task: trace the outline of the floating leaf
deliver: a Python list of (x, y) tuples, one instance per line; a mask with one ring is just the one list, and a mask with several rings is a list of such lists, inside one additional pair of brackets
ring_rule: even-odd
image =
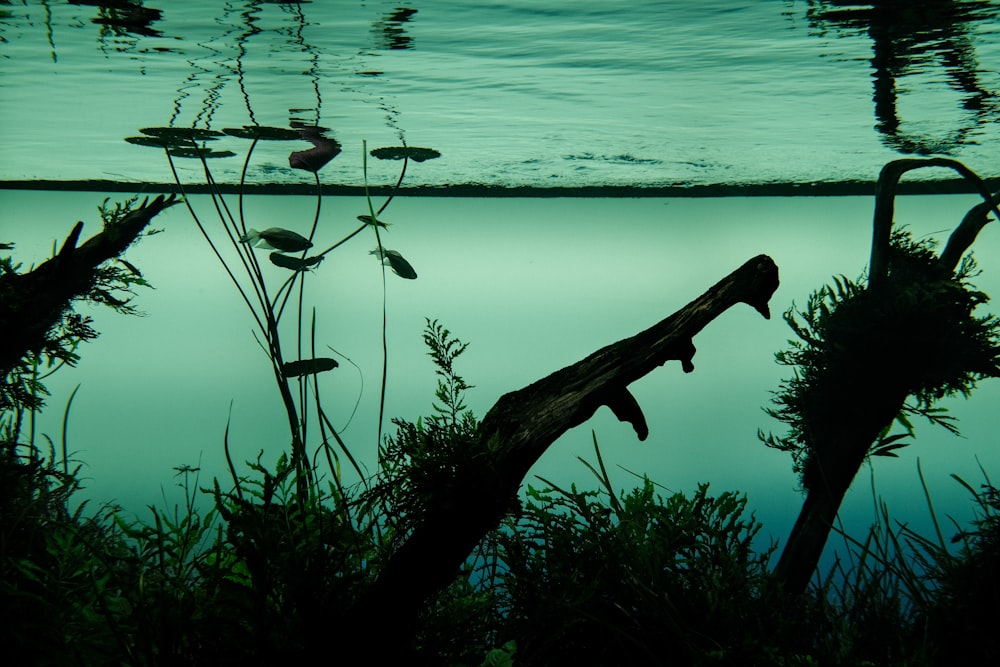
[(237, 154), (228, 150), (214, 150), (201, 148), (187, 147), (173, 147), (168, 149), (171, 156), (182, 158), (202, 158), (207, 159), (233, 157)]
[(124, 141), (137, 145), (161, 148), (166, 148), (177, 145), (172, 141), (150, 136), (136, 136), (134, 137), (125, 137)]
[(160, 136), (149, 135), (145, 136), (125, 137), (124, 141), (137, 145), (169, 150), (171, 156), (182, 158), (219, 158), (236, 156), (234, 152), (227, 150), (215, 150), (204, 148), (196, 148), (191, 145), (191, 140), (183, 137), (166, 135)]
[(317, 358), (287, 362), (282, 365), (282, 370), (287, 377), (296, 377), (309, 374), (316, 374), (320, 372), (329, 371), (339, 366), (338, 362), (331, 358), (322, 358)]
[(317, 265), (325, 258), (321, 255), (305, 258), (299, 258), (283, 254), (280, 252), (272, 252), (269, 256), (270, 263), (283, 268), (287, 268), (296, 271), (302, 271), (312, 266)]
[(227, 135), (245, 139), (254, 139), (276, 141), (284, 141), (297, 140), (301, 138), (301, 133), (297, 130), (279, 127), (248, 125), (241, 128), (226, 128), (221, 131)]
[(209, 141), (217, 138), (223, 136), (223, 133), (218, 131), (205, 129), (169, 127), (150, 127), (138, 130), (143, 134), (178, 141), (192, 140)]
[(416, 162), (421, 162), (440, 157), (440, 152), (430, 148), (401, 146), (399, 147), (382, 147), (371, 150), (370, 155), (378, 159), (389, 160), (397, 160), (408, 158)]

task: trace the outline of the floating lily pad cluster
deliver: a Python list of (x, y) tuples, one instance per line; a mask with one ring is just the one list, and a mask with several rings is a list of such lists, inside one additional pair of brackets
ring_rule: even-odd
[[(341, 144), (327, 135), (328, 128), (292, 120), (290, 128), (254, 125), (226, 128), (220, 131), (205, 129), (169, 127), (152, 127), (140, 129), (141, 136), (125, 137), (126, 141), (133, 144), (164, 149), (173, 157), (204, 158), (233, 157), (233, 151), (208, 149), (205, 144), (226, 136), (255, 141), (308, 141), (314, 148), (292, 152), (289, 156), (289, 167), (316, 173), (341, 152)], [(294, 271), (305, 271), (321, 263), (327, 251), (311, 257), (297, 257), (288, 253), (303, 253), (314, 244), (294, 231), (276, 227), (259, 231), (251, 229), (239, 239), (241, 243), (274, 250), (268, 257), (273, 265)], [(382, 160), (404, 160), (403, 173), (407, 161), (422, 162), (440, 157), (440, 152), (431, 148), (410, 146), (390, 146), (371, 149), (370, 156)], [(398, 251), (380, 246), (370, 253), (397, 275), (408, 280), (417, 279), (417, 274), (413, 267)], [(364, 224), (386, 228), (389, 224), (370, 215), (359, 215), (358, 219)]]
[[(342, 151), (341, 143), (326, 135), (330, 128), (293, 121), (290, 128), (252, 125), (218, 130), (171, 127), (150, 127), (140, 129), (141, 136), (126, 137), (125, 141), (137, 145), (166, 149), (171, 156), (182, 158), (219, 158), (236, 156), (232, 151), (206, 148), (205, 144), (214, 141), (225, 135), (244, 139), (270, 141), (292, 141), (305, 140), (312, 144), (314, 148), (292, 152), (289, 156), (289, 167), (316, 173)], [(440, 152), (431, 148), (408, 146), (377, 147), (369, 152), (371, 156), (381, 160), (411, 160), (415, 162), (422, 162), (440, 157)]]
[[(234, 152), (227, 150), (220, 150), (206, 149), (203, 144), (216, 140), (224, 134), (214, 130), (187, 128), (165, 127), (150, 127), (139, 129), (143, 136), (126, 137), (125, 141), (138, 145), (166, 149), (171, 156), (183, 158), (218, 158), (235, 156)], [(200, 142), (202, 146), (195, 146)]]

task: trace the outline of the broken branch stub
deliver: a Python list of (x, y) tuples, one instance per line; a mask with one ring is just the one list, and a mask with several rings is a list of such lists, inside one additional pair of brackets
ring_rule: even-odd
[(479, 430), (484, 440), (496, 436), (503, 443), (503, 447), (517, 463), (509, 471), (519, 478), (511, 481), (515, 489), (529, 468), (552, 442), (567, 430), (588, 420), (601, 405), (608, 405), (620, 420), (630, 422), (641, 441), (649, 433), (640, 407), (628, 390), (627, 386), (670, 360), (679, 360), (685, 373), (693, 371), (694, 346), (692, 340), (708, 323), (736, 303), (748, 303), (766, 318), (770, 317), (768, 302), (778, 285), (778, 269), (771, 258), (761, 255), (750, 260), (679, 311), (640, 333), (602, 348), (584, 359), (522, 389), (502, 396), (483, 419)]

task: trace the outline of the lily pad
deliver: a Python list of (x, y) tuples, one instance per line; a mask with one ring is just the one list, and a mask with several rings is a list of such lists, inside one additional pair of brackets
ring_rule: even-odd
[(168, 127), (152, 127), (139, 129), (142, 134), (169, 139), (173, 139), (177, 141), (184, 141), (192, 139), (204, 141), (213, 140), (224, 135), (218, 131), (205, 129)]
[(221, 131), (227, 135), (248, 139), (255, 139), (275, 141), (284, 141), (297, 140), (301, 138), (301, 133), (296, 130), (281, 127), (248, 125), (241, 128), (226, 128)]
[(440, 152), (430, 148), (420, 147), (401, 146), (397, 147), (382, 147), (371, 150), (370, 155), (378, 159), (389, 160), (398, 160), (407, 158), (416, 162), (421, 162), (440, 157)]
[(136, 136), (134, 137), (125, 137), (125, 141), (136, 145), (160, 148), (167, 148), (173, 146), (177, 146), (176, 142), (157, 137), (147, 136)]
[(236, 155), (233, 151), (225, 150), (197, 149), (190, 147), (172, 147), (168, 149), (171, 156), (182, 158), (203, 158), (207, 159), (233, 157)]

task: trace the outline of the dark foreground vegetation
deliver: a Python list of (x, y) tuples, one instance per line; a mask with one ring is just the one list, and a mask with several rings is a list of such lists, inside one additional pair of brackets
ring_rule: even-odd
[[(467, 346), (436, 321), (428, 321), (423, 336), (439, 376), (430, 414), (414, 421), (395, 419), (393, 433), (379, 438), (379, 470), (366, 477), (324, 412), (319, 379), (339, 363), (318, 355), (300, 287), (327, 254), (364, 230), (374, 234), (376, 260), (405, 280), (418, 275), (400, 253), (383, 246), (384, 225), (371, 201), (358, 230), (311, 257), (316, 222), (307, 238), (285, 229), (249, 230), (221, 203), (217, 209), (223, 234), (194, 217), (253, 315), (276, 376), (280, 411), (291, 427), (288, 449), (276, 462), (250, 461), (251, 475), (239, 476), (223, 441), (232, 479), (204, 481), (187, 465), (177, 468), (187, 502), (136, 519), (113, 507), (93, 508), (74, 499), (81, 483), (64, 442), (34, 433), (33, 418), (44, 405), (46, 376), (77, 360), (78, 345), (97, 334), (71, 306), (78, 300), (96, 301), (127, 313), (133, 290), (145, 284), (138, 269), (118, 256), (174, 198), (102, 208), (105, 229), (78, 249), (79, 227), (51, 260), (24, 274), (10, 257), (0, 264), (0, 326), (31, 335), (4, 337), (0, 410), (0, 624), (4, 654), (25, 665), (270, 665), (312, 660), (439, 665), (985, 665), (1000, 647), (995, 630), (1000, 589), (1000, 494), (988, 482), (978, 488), (957, 477), (979, 504), (978, 519), (955, 535), (918, 535), (884, 513), (863, 540), (843, 536), (853, 547), (848, 560), (821, 574), (816, 568), (842, 499), (859, 468), (872, 456), (895, 456), (911, 437), (914, 414), (954, 429), (935, 401), (952, 394), (971, 394), (978, 380), (999, 375), (1000, 322), (978, 311), (987, 298), (968, 282), (975, 270), (967, 251), (998, 201), (965, 166), (946, 160), (905, 160), (888, 164), (880, 179), (872, 256), (866, 281), (841, 278), (811, 296), (804, 311), (784, 314), (798, 339), (777, 359), (795, 370), (776, 394), (772, 414), (789, 427), (786, 436), (760, 434), (764, 444), (790, 452), (807, 500), (777, 562), (752, 546), (760, 528), (741, 494), (715, 491), (706, 483), (690, 494), (669, 493), (644, 477), (625, 490), (613, 487), (597, 446), (581, 469), (590, 483), (568, 488), (523, 479), (531, 465), (559, 435), (606, 404), (644, 440), (649, 428), (628, 384), (673, 359), (692, 372), (693, 336), (730, 305), (746, 302), (766, 317), (778, 275), (768, 257), (756, 257), (665, 320), (503, 398), (480, 420), (464, 407), (466, 384), (455, 364)], [(971, 210), (940, 253), (891, 226), (895, 183), (906, 170), (928, 165), (953, 167), (983, 189), (984, 204)], [(262, 268), (251, 245), (264, 238), (274, 251)], [(375, 149), (405, 161), (423, 149)], [(328, 140), (306, 133), (318, 150), (336, 155)], [(353, 468), (363, 481), (346, 485), (343, 468)], [(303, 162), (315, 174), (323, 164)]]

